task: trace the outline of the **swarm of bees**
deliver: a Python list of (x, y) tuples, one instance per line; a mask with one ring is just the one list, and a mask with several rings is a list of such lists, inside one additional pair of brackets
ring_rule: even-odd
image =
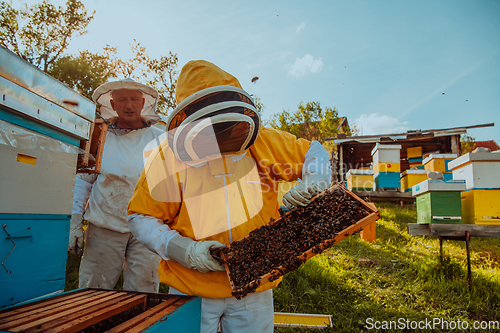
[(298, 268), (307, 258), (305, 252), (309, 250), (316, 254), (333, 245), (330, 241), (346, 228), (369, 215), (361, 203), (348, 194), (345, 190), (337, 186), (333, 186), (316, 197), (309, 205), (287, 213), (277, 220), (271, 219), (270, 223), (253, 231), (246, 237), (233, 243), (222, 251), (222, 255), (225, 259), (229, 272), (229, 277), (232, 284), (233, 294), (238, 299), (255, 291), (260, 284), (260, 277), (270, 273), (269, 281), (273, 281), (285, 274)]

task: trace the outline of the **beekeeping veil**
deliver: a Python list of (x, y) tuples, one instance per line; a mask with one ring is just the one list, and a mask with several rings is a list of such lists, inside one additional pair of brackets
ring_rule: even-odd
[(213, 64), (206, 61), (190, 61), (182, 69), (177, 83), (176, 94), (177, 107), (171, 114), (167, 121), (168, 143), (177, 158), (185, 162), (192, 162), (217, 158), (224, 154), (240, 154), (246, 151), (254, 143), (258, 136), (261, 124), (260, 117), (249, 94), (243, 90), (237, 79)]
[(98, 87), (94, 92), (92, 96), (93, 101), (98, 105), (98, 110), (102, 117), (109, 120), (118, 117), (118, 115), (111, 105), (110, 101), (112, 98), (112, 92), (116, 90), (126, 89), (131, 90), (137, 90), (141, 92), (145, 100), (144, 106), (141, 112), (141, 117), (147, 124), (156, 124), (160, 119), (156, 112), (156, 108), (158, 97), (158, 93), (155, 89), (135, 81), (129, 78), (125, 79), (116, 81), (108, 82)]

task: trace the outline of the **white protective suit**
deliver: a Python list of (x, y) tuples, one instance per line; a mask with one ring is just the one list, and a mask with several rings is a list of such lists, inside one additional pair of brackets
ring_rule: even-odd
[(107, 134), (103, 154), (100, 174), (78, 174), (75, 183), (73, 214), (82, 214), (89, 224), (85, 234), (85, 247), (79, 274), (79, 287), (84, 288), (90, 287), (95, 288), (113, 289), (123, 268), (124, 274), (124, 284), (123, 289), (144, 292), (159, 292), (158, 266), (160, 258), (135, 239), (127, 225), (127, 206), (151, 149), (147, 146), (156, 146), (165, 131), (152, 125), (160, 119), (154, 112), (157, 100), (148, 94), (156, 91), (130, 80), (123, 80), (106, 84), (97, 89), (94, 95), (100, 107), (101, 114), (112, 123), (117, 114), (98, 97), (106, 97), (107, 89), (103, 92), (102, 87), (112, 90), (125, 88), (132, 89), (139, 87), (146, 99), (146, 103), (141, 114), (141, 119), (150, 126), (137, 129), (122, 129), (110, 125)]

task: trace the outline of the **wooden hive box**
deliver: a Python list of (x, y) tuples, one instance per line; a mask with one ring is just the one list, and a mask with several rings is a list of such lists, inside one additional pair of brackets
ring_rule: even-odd
[(500, 225), (500, 189), (486, 190), (482, 190), (470, 189), (472, 190), (467, 190), (460, 193), (462, 209), (463, 223), (468, 224), (493, 224)]
[(346, 173), (347, 183), (347, 188), (351, 191), (373, 191), (373, 178), (374, 170), (351, 169)]
[(81, 154), (78, 156), (77, 173), (100, 173), (102, 158), (108, 127), (108, 123), (101, 118), (96, 118), (95, 123), (92, 124), (91, 129), (90, 140), (82, 140), (80, 144), (80, 148), (86, 151), (89, 154)]
[(465, 181), (459, 180), (454, 180), (448, 181), (428, 179), (412, 186), (412, 194), (416, 197), (417, 219), (417, 223), (421, 224), (436, 223), (440, 224), (445, 223), (451, 223), (458, 224), (462, 223), (462, 212), (460, 194), (465, 188)]
[(233, 296), (240, 298), (255, 291), (258, 286), (277, 279), (283, 275), (298, 268), (302, 263), (349, 236), (359, 231), (380, 218), (379, 211), (339, 184), (335, 184), (327, 190), (316, 196), (309, 205), (287, 213), (276, 220), (271, 219), (270, 223), (253, 231), (246, 237), (234, 242), (227, 248), (220, 252), (230, 281)]
[(107, 332), (112, 333), (131, 332), (199, 332), (200, 328), (201, 308), (201, 298), (188, 296), (157, 294), (97, 289), (79, 289), (74, 291), (8, 308), (0, 311), (0, 332)]

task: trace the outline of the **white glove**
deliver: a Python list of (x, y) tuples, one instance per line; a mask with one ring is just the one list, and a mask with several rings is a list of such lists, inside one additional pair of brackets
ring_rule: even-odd
[(72, 214), (70, 225), (70, 230), (68, 250), (72, 255), (76, 257), (80, 257), (82, 253), (83, 237), (83, 231), (82, 214)]
[(292, 210), (296, 210), (300, 206), (307, 206), (310, 202), (312, 197), (317, 194), (325, 190), (329, 187), (330, 183), (329, 179), (324, 175), (320, 173), (312, 173), (304, 175), (304, 179), (297, 185), (291, 188), (283, 197), (283, 202), (288, 209)]
[(185, 267), (191, 269), (196, 269), (202, 273), (206, 273), (210, 271), (225, 271), (225, 269), (218, 261), (214, 259), (210, 253), (210, 250), (218, 249), (222, 249), (227, 246), (217, 241), (194, 241), (190, 238), (177, 235), (168, 242), (167, 251), (169, 258), (176, 261)]

